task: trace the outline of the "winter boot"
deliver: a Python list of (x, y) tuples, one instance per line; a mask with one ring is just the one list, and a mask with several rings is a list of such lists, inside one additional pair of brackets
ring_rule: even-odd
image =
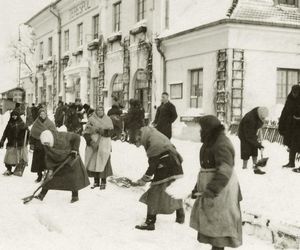
[(295, 168), (295, 164), (293, 164), (289, 162), (289, 163), (286, 164), (281, 167), (285, 168)]
[(92, 187), (90, 188), (93, 189), (94, 189), (100, 186), (100, 179), (95, 177), (94, 179), (94, 183)]
[(71, 203), (75, 203), (75, 202), (79, 201), (78, 191), (72, 191), (72, 196)]
[(224, 250), (224, 247), (218, 247), (212, 246), (212, 250)]
[(38, 173), (38, 178), (34, 181), (37, 183), (41, 182), (42, 181), (42, 177), (43, 177), (42, 173)]
[(140, 230), (144, 230), (151, 231), (155, 230), (156, 215), (147, 215), (147, 219), (146, 220), (143, 224), (139, 225), (138, 224), (135, 228)]
[(106, 188), (106, 178), (103, 178), (101, 179), (100, 190), (105, 190)]
[(176, 223), (183, 224), (184, 224), (185, 220), (185, 216), (184, 209), (182, 208), (178, 209), (176, 211)]
[(11, 176), (13, 174), (11, 170), (7, 170), (2, 174), (5, 176)]

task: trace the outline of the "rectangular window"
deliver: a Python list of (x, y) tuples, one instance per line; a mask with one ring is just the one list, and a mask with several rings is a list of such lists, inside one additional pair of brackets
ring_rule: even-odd
[(171, 84), (170, 87), (170, 98), (173, 99), (182, 99), (182, 90), (183, 86), (182, 88), (183, 84), (181, 83), (173, 83), (175, 84)]
[(77, 25), (77, 45), (79, 46), (83, 45), (83, 23), (81, 23)]
[(292, 86), (298, 84), (299, 82), (299, 74), (300, 70), (296, 69), (277, 69), (277, 103), (284, 104), (289, 93), (290, 93)]
[(95, 15), (97, 16), (93, 16), (93, 38), (96, 39), (99, 37), (99, 15)]
[(278, 0), (279, 4), (286, 5), (297, 6), (298, 2), (297, 4), (297, 0)]
[(191, 86), (190, 97), (190, 107), (193, 108), (200, 108), (202, 107), (203, 95), (203, 69), (198, 69), (196, 70), (192, 70), (191, 73), (191, 81), (190, 88)]
[(115, 3), (113, 6), (114, 25), (113, 30), (114, 28), (114, 32), (120, 31), (120, 23), (121, 7), (121, 2), (117, 2), (119, 3)]
[(39, 47), (39, 59), (42, 60), (44, 59), (44, 47), (43, 42), (40, 42)]
[(170, 5), (169, 0), (165, 0), (165, 29), (169, 29), (169, 7), (170, 9), (169, 3)]
[(145, 0), (137, 0), (137, 21), (141, 21), (141, 20), (145, 19)]
[(51, 57), (52, 57), (53, 53), (53, 41), (51, 36), (49, 39), (48, 37), (48, 56)]
[(64, 33), (64, 47), (65, 51), (69, 51), (69, 30), (66, 30)]

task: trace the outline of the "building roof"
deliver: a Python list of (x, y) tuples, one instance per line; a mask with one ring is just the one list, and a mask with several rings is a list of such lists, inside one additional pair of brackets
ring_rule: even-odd
[(12, 91), (19, 90), (23, 92), (24, 92), (26, 91), (22, 88), (20, 87), (16, 87), (2, 92), (0, 94), (4, 94), (8, 93)]
[(253, 21), (257, 21), (282, 24), (300, 24), (300, 13), (299, 8), (290, 7), (281, 5), (275, 4), (274, 0), (233, 0), (233, 5), (231, 10), (229, 10), (229, 14), (230, 18), (241, 20)]
[(56, 1), (49, 4), (37, 13), (24, 23), (26, 25), (30, 25), (30, 24), (33, 20), (39, 16), (47, 10), (48, 10), (50, 6), (54, 6), (61, 1), (63, 0), (56, 0)]

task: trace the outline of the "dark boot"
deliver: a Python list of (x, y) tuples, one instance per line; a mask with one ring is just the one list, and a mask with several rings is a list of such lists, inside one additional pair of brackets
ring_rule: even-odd
[(218, 247), (212, 246), (212, 250), (224, 250), (224, 247)]
[(142, 224), (141, 225), (137, 225), (135, 228), (140, 230), (144, 230), (151, 231), (155, 230), (156, 215), (147, 215), (146, 221)]
[(42, 190), (38, 195), (33, 198), (35, 198), (41, 201), (43, 201), (43, 200), (46, 195), (48, 191), (49, 190), (43, 189)]
[(185, 213), (183, 208), (179, 208), (181, 209), (177, 209), (176, 212), (176, 223), (183, 224), (184, 224), (185, 220)]
[(5, 176), (9, 176), (13, 174), (12, 170), (12, 166), (10, 165), (6, 165), (8, 164), (5, 165), (7, 169), (3, 174)]
[(78, 191), (72, 191), (72, 196), (71, 203), (74, 203), (80, 200), (79, 199)]
[(90, 188), (93, 189), (100, 186), (100, 178), (94, 177), (94, 183), (92, 187)]
[(289, 162), (285, 165), (281, 166), (284, 168), (295, 168), (295, 162), (296, 152), (294, 150), (290, 150), (289, 153)]
[(106, 189), (106, 178), (101, 178), (100, 190), (102, 190)]
[(42, 172), (38, 172), (38, 178), (34, 181), (37, 183), (41, 182), (42, 180), (43, 175)]

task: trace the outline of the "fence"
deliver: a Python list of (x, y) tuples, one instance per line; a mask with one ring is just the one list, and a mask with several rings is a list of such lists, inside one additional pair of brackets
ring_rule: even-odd
[[(278, 122), (276, 121), (267, 121), (263, 126), (260, 131), (262, 139), (262, 140), (266, 140), (272, 143), (276, 142), (280, 144), (283, 144), (283, 137), (279, 134), (278, 127)], [(230, 124), (229, 129), (230, 133), (236, 135), (237, 135), (239, 123), (238, 122), (234, 122)]]

